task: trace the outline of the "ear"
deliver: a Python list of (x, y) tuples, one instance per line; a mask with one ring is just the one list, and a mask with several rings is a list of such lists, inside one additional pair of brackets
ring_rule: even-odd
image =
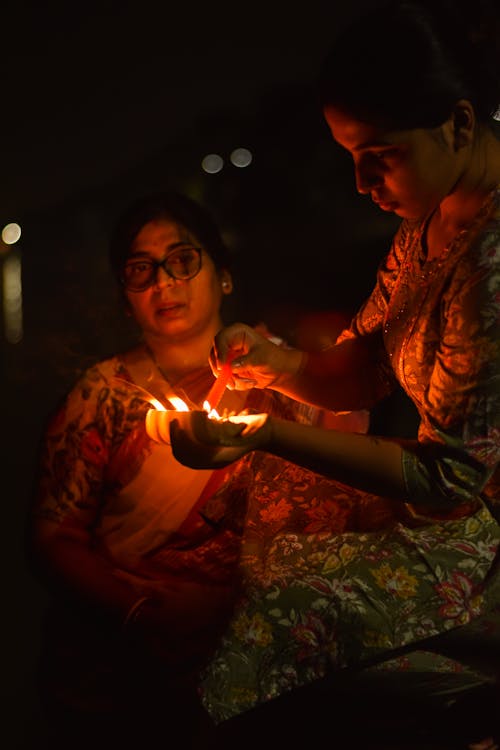
[(231, 275), (227, 270), (223, 270), (220, 275), (221, 286), (223, 294), (228, 295), (232, 293), (233, 289), (233, 283)]
[(465, 99), (462, 99), (457, 101), (454, 107), (450, 118), (452, 129), (453, 145), (456, 151), (471, 144), (473, 140), (476, 120), (475, 115), (474, 108), (470, 101)]

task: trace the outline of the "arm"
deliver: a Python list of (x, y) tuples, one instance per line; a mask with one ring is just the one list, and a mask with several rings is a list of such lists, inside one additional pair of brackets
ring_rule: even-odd
[(141, 607), (134, 619), (134, 628), (148, 648), (171, 661), (189, 653), (189, 658), (204, 654), (228, 616), (236, 594), (233, 582), (219, 586), (202, 584), (194, 579), (187, 580), (165, 571), (161, 583), (161, 592), (150, 587), (138, 571), (131, 570), (132, 582), (125, 579), (119, 566), (92, 530), (99, 525), (100, 509), (105, 504), (108, 490), (105, 478), (112, 446), (121, 438), (115, 427), (121, 413), (125, 421), (133, 419), (133, 412), (121, 396), (120, 410), (116, 408), (118, 393), (109, 394), (108, 385), (98, 382), (89, 382), (74, 391), (46, 433), (36, 498), (31, 518), (29, 544), (34, 572), (55, 596), (67, 602), (71, 607), (107, 622), (119, 631), (134, 604), (145, 596), (149, 598)]
[(264, 450), (313, 471), (361, 490), (403, 501), (407, 498), (402, 469), (402, 446), (394, 440), (384, 439), (373, 436), (329, 430), (272, 419), (267, 440)]
[(91, 609), (104, 618), (118, 622), (137, 598), (137, 592), (113, 575), (113, 565), (98, 550), (93, 529), (99, 522), (101, 502), (104, 492), (104, 476), (111, 446), (110, 418), (108, 410), (110, 388), (96, 367), (88, 372), (68, 396), (61, 407), (51, 419), (43, 439), (35, 497), (30, 517), (28, 544), (34, 573), (42, 578), (44, 584), (57, 596), (61, 596), (74, 606)]
[[(354, 411), (370, 408), (394, 388), (394, 377), (382, 340), (382, 332), (389, 299), (398, 277), (404, 252), (401, 237), (404, 233), (403, 224), (396, 234), (389, 252), (380, 264), (375, 285), (372, 292), (351, 323), (350, 327), (338, 335), (338, 316), (328, 314), (335, 329), (334, 335), (326, 338), (337, 342), (322, 351), (304, 351), (279, 347), (248, 326), (238, 323), (220, 331), (215, 338), (210, 358), (211, 367), (216, 376), (231, 351), (233, 380), (228, 386), (236, 389), (269, 388), (302, 402), (337, 412)], [(330, 328), (323, 325), (321, 333), (324, 339)]]
[(499, 235), (492, 232), (460, 263), (454, 262), (450, 278), (446, 278), (446, 292), (437, 299), (442, 318), (439, 346), (436, 350), (433, 338), (414, 341), (419, 357), (408, 363), (414, 367), (413, 378), (419, 383), (423, 354), (433, 365), (432, 375), (422, 395), (422, 421), (418, 443), (404, 445), (397, 440), (378, 440), (364, 436), (313, 430), (304, 426), (278, 423), (271, 419), (263, 428), (261, 441), (258, 434), (244, 436), (224, 434), (226, 453), (231, 444), (240, 446), (242, 450), (263, 449), (351, 485), (416, 504), (447, 511), (461, 504), (474, 503), (500, 462), (500, 392), (499, 383), (500, 361), (500, 320), (499, 309), (500, 289), (499, 254), (491, 251)]
[[(402, 468), (403, 442), (382, 439), (367, 435), (330, 430), (263, 415), (261, 421), (249, 428), (235, 421), (218, 421), (211, 419), (203, 412), (184, 412), (171, 422), (170, 435), (173, 453), (178, 461), (193, 468), (210, 468), (227, 465), (252, 450), (262, 450), (268, 452), (328, 477), (360, 489), (404, 501), (406, 497)], [(403, 448), (412, 450), (412, 444), (408, 441)]]
[(322, 352), (303, 352), (297, 349), (288, 349), (278, 346), (248, 326), (238, 323), (219, 332), (215, 340), (210, 362), (215, 373), (219, 370), (231, 351), (234, 358), (231, 366), (233, 377), (232, 386), (237, 389), (258, 388), (270, 388), (297, 400), (336, 411), (345, 411), (369, 408), (387, 393), (387, 380), (382, 377), (379, 360), (380, 338), (378, 332), (359, 338), (346, 338), (340, 343)]
[(93, 547), (90, 534), (81, 528), (61, 527), (57, 522), (41, 519), (34, 519), (32, 540), (33, 562), (38, 573), (52, 592), (63, 599), (75, 609), (92, 613), (120, 630), (133, 606), (144, 596), (148, 597), (134, 618), (134, 631), (160, 657), (166, 658), (171, 663), (186, 657), (186, 653), (195, 660), (211, 648), (231, 613), (238, 585), (208, 585), (165, 574), (162, 583), (162, 595), (141, 591), (119, 578), (112, 563)]
[(35, 516), (31, 523), (30, 546), (32, 568), (36, 574), (53, 594), (67, 601), (69, 605), (78, 609), (88, 610), (118, 626), (124, 621), (127, 613), (139, 597), (138, 592), (128, 584), (115, 576), (113, 566), (96, 550), (89, 533), (84, 527), (76, 523), (71, 525)]

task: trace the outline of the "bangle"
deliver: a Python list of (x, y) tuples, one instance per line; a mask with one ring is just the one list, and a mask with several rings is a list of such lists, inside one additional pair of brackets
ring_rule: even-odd
[(128, 611), (123, 621), (123, 625), (122, 626), (124, 630), (134, 623), (138, 616), (141, 609), (145, 603), (151, 600), (151, 597), (147, 596), (143, 596), (138, 599), (134, 602)]

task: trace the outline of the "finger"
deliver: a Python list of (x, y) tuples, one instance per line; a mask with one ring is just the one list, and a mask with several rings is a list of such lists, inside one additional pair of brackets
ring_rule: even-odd
[(238, 439), (245, 429), (245, 424), (240, 424), (229, 422), (218, 422), (214, 420), (208, 420), (210, 424), (206, 433), (207, 442), (212, 445), (232, 447), (240, 444), (241, 441)]
[(217, 351), (215, 345), (213, 345), (210, 351), (209, 356), (209, 364), (213, 374), (217, 377), (219, 369)]
[(230, 358), (234, 359), (235, 356), (244, 355), (248, 352), (251, 345), (251, 339), (252, 329), (247, 325), (240, 323), (236, 323), (232, 325), (222, 329), (216, 334), (214, 341), (214, 347), (217, 360), (220, 366)]
[(257, 386), (257, 380), (250, 378), (245, 378), (237, 376), (233, 378), (234, 390), (248, 390), (253, 388)]

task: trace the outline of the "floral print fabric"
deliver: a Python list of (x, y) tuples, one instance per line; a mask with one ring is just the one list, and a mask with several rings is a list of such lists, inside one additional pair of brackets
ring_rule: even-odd
[(422, 253), (422, 227), (403, 222), (379, 271), (376, 288), (342, 337), (380, 337), (378, 364), (380, 380), (390, 388), (396, 377), (420, 411), (419, 454), (404, 453), (404, 471), (409, 500), (399, 505), (352, 489), (268, 457), (254, 460), (255, 479), (246, 522), (243, 562), (249, 587), (216, 654), (204, 673), (200, 691), (204, 705), (217, 723), (341, 668), (367, 663), (398, 648), (471, 622), (493, 604), (486, 581), (498, 552), (500, 528), (490, 510), (499, 496), (497, 468), (500, 457), (500, 190), (494, 191), (477, 217), (435, 261), (427, 262)]
[[(170, 581), (184, 581), (218, 585), (232, 579), (240, 557), (243, 527), (253, 475), (251, 455), (218, 471), (195, 471), (175, 462), (170, 446), (152, 441), (145, 430), (145, 416), (150, 406), (151, 395), (138, 386), (119, 355), (100, 362), (84, 372), (49, 422), (43, 444), (37, 497), (33, 514), (59, 527), (74, 530), (104, 559), (115, 577), (136, 589), (137, 597), (168, 594)], [(130, 657), (119, 649), (123, 639), (121, 632), (106, 633), (96, 611), (96, 622), (82, 618), (62, 601), (51, 604), (47, 626), (48, 643), (43, 692), (61, 695), (65, 703), (90, 707), (113, 701), (120, 694), (124, 662)], [(320, 412), (270, 392), (255, 391), (241, 395), (247, 408), (305, 422), (320, 418)], [(200, 408), (214, 380), (209, 366), (191, 373), (178, 385), (182, 395)]]

